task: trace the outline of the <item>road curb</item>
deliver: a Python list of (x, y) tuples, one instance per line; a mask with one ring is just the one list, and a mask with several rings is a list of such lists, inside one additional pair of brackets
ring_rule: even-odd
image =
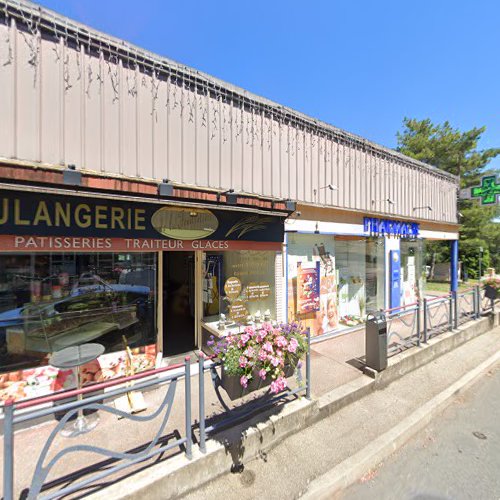
[(345, 460), (326, 473), (311, 482), (308, 488), (300, 498), (307, 500), (330, 499), (336, 494), (355, 483), (365, 473), (378, 465), (430, 422), (433, 418), (444, 410), (453, 400), (459, 394), (466, 390), (476, 382), (500, 360), (500, 350), (456, 382), (426, 403), (402, 421), (396, 426), (372, 442), (354, 455)]

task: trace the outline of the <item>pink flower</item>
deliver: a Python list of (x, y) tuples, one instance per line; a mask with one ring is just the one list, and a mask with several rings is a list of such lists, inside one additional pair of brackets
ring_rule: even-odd
[(256, 340), (258, 343), (262, 343), (266, 336), (266, 332), (261, 330), (256, 336)]
[(245, 333), (243, 334), (242, 334), (239, 341), (238, 342), (238, 346), (241, 348), (245, 346), (250, 339), (250, 335), (249, 335)]
[(270, 342), (268, 341), (266, 341), (263, 346), (262, 349), (263, 349), (268, 352), (272, 353), (273, 352), (273, 348)]
[(247, 366), (248, 362), (247, 358), (244, 356), (240, 356), (239, 359), (239, 366), (243, 368)]
[(249, 346), (244, 352), (244, 355), (250, 358), (254, 357), (255, 353), (255, 351), (253, 347)]
[(259, 351), (258, 358), (260, 361), (265, 361), (267, 358), (267, 354), (265, 350), (263, 349), (262, 349)]
[(252, 326), (247, 326), (244, 330), (245, 333), (251, 337), (254, 336), (255, 332), (255, 331)]
[(268, 332), (272, 331), (272, 326), (270, 322), (267, 322), (263, 323), (263, 329), (267, 331)]
[(279, 359), (273, 356), (271, 356), (270, 359), (271, 364), (275, 367), (277, 367), (280, 363)]
[(270, 388), (271, 392), (276, 394), (284, 390), (287, 386), (287, 382), (285, 378), (281, 376), (282, 377), (278, 377), (275, 381), (271, 382), (271, 386)]
[(245, 388), (247, 388), (248, 384), (248, 377), (244, 375), (240, 378), (240, 385)]
[(297, 349), (298, 345), (298, 341), (294, 338), (292, 338), (289, 343), (288, 347), (288, 351), (291, 353), (295, 353)]
[(265, 380), (266, 379), (267, 373), (265, 369), (261, 369), (259, 372), (259, 375), (262, 380)]
[(278, 346), (279, 347), (286, 347), (288, 343), (286, 339), (283, 335), (279, 335), (276, 339), (276, 343)]

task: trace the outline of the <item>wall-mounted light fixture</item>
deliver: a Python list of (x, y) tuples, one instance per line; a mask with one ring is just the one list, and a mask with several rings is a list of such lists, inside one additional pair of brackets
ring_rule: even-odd
[(232, 188), (220, 193), (217, 193), (217, 201), (220, 202), (220, 198), (223, 194), (225, 197), (226, 204), (233, 205), (237, 204), (237, 200), (238, 196)]
[(386, 199), (381, 199), (371, 200), (371, 203), (374, 204), (378, 202), (385, 202), (389, 204), (390, 205), (395, 205), (395, 203), (392, 199), (388, 198), (384, 198)]
[(422, 209), (427, 209), (429, 211), (433, 211), (433, 208), (429, 205), (424, 205), (426, 206), (414, 207), (413, 206), (413, 211), (419, 210)]
[(173, 184), (168, 180), (170, 179), (163, 179), (163, 182), (158, 185), (158, 192), (159, 196), (166, 197), (167, 197), (173, 196)]
[(288, 199), (286, 200), (285, 201), (285, 207), (287, 211), (291, 212), (295, 212), (296, 210), (296, 202), (289, 199)]
[(286, 218), (286, 222), (289, 224), (294, 224), (298, 218), (302, 215), (300, 211), (296, 211), (292, 213)]
[(329, 185), (323, 186), (317, 189), (315, 188), (313, 189), (314, 197), (316, 198), (318, 189), (319, 190), (325, 189), (329, 189), (331, 191), (338, 190), (338, 187), (332, 184), (327, 184)]
[(81, 186), (82, 180), (82, 175), (80, 171), (76, 171), (76, 167), (74, 164), (70, 164), (63, 172), (63, 181), (65, 185)]

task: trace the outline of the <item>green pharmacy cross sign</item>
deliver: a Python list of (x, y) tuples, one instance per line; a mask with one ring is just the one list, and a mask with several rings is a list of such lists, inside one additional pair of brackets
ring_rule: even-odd
[(482, 178), (480, 186), (472, 187), (471, 190), (471, 198), (481, 198), (481, 203), (484, 205), (491, 204), (495, 204), (498, 196), (500, 195), (500, 183), (496, 182), (496, 176), (486, 176)]

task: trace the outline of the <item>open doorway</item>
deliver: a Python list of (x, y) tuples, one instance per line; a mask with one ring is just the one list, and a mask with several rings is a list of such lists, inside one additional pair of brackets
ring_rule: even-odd
[(195, 323), (195, 257), (194, 252), (164, 252), (163, 265), (163, 351), (165, 356), (171, 356), (190, 351), (196, 348)]

